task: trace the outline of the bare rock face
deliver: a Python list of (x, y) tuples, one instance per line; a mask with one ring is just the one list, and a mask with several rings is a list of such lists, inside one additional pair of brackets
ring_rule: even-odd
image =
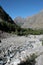
[[(26, 28), (39, 29), (43, 29), (43, 10), (41, 11), (37, 14), (29, 17), (23, 18), (25, 19), (18, 17), (14, 19), (16, 23), (18, 23), (18, 26), (21, 22), (21, 26), (22, 28)], [(23, 25), (22, 23), (23, 21)], [(18, 18), (20, 19), (17, 19)], [(15, 19), (16, 19), (17, 20), (15, 20)]]
[(36, 60), (36, 64), (34, 65), (43, 65), (43, 54), (39, 56)]
[(14, 20), (15, 22), (18, 26), (22, 26), (24, 24), (25, 20), (25, 19), (20, 17), (19, 15), (18, 18), (17, 16)]
[(43, 11), (42, 11), (37, 14), (31, 17), (27, 17), (26, 20), (26, 21), (22, 27), (24, 28), (28, 28), (39, 29), (43, 29)]

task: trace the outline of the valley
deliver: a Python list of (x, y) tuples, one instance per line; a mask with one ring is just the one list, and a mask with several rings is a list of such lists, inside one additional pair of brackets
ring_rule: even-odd
[(0, 65), (43, 65), (43, 11), (38, 14), (31, 17), (28, 17), (24, 19), (25, 18), (22, 19), (21, 17), (17, 17), (13, 20), (4, 10), (0, 5)]

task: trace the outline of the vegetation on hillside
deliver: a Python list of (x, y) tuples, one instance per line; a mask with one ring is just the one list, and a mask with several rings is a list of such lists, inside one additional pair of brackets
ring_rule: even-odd
[(0, 30), (7, 32), (10, 32), (8, 33), (13, 32), (16, 34), (21, 36), (22, 35), (26, 35), (31, 34), (36, 35), (43, 34), (43, 30), (38, 29), (40, 30), (35, 30), (28, 28), (29, 29), (24, 29), (18, 26), (16, 26), (13, 24), (3, 21), (1, 21), (0, 24)]
[(27, 29), (21, 29), (21, 31), (17, 34), (20, 35), (29, 35), (27, 34), (38, 35), (43, 34), (43, 29), (39, 30), (41, 29), (35, 30), (29, 28)]
[(13, 24), (9, 23), (5, 21), (1, 21), (0, 24), (0, 30), (7, 32), (9, 32), (9, 33), (13, 31), (14, 32), (18, 30), (19, 30), (20, 27)]
[(0, 5), (0, 30), (7, 32), (10, 32), (8, 33), (13, 32), (17, 34), (19, 31), (20, 33), (21, 28), (17, 25), (16, 24), (12, 19), (4, 10)]

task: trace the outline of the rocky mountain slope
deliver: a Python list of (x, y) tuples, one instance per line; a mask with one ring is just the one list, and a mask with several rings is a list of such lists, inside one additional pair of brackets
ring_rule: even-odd
[[(43, 10), (41, 11), (37, 14), (30, 17), (25, 18), (24, 20), (25, 22), (20, 26), (23, 28), (28, 28), (39, 29), (43, 29)], [(19, 21), (22, 22), (22, 21), (23, 20)]]
[[(5, 38), (5, 39), (1, 39), (1, 42), (0, 42), (0, 63), (2, 65), (4, 64), (4, 65), (21, 65), (20, 63), (22, 62), (26, 62), (26, 59), (31, 57), (31, 55), (33, 55), (30, 61), (29, 61), (29, 59), (28, 59), (28, 64), (25, 64), (25, 65), (30, 65), (30, 63), (31, 63), (31, 65), (43, 65), (43, 44), (42, 45), (43, 35), (28, 35), (27, 37), (26, 36), (12, 36), (8, 38)], [(32, 64), (32, 63), (34, 63), (34, 60), (36, 60), (36, 63), (35, 64)], [(37, 58), (35, 58), (37, 56)], [(23, 63), (22, 65), (24, 65)], [(34, 54), (35, 54), (35, 55)], [(34, 58), (35, 58), (35, 59)], [(34, 59), (34, 60), (33, 59)], [(33, 60), (33, 61), (32, 60)], [(30, 62), (31, 61), (31, 62)]]

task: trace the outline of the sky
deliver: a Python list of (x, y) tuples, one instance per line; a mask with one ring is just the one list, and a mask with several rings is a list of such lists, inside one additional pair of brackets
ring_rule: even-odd
[(4, 7), (3, 8), (12, 18), (13, 19), (18, 16), (22, 17), (23, 18), (27, 18), (25, 17), (31, 16), (36, 14), (42, 10), (43, 10), (43, 0), (0, 0), (0, 6)]

